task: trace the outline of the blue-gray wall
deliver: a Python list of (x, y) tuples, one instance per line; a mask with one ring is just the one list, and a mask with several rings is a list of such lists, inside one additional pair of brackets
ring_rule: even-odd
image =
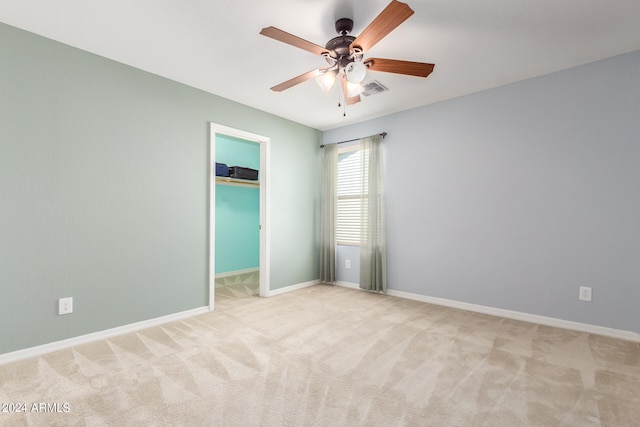
[[(385, 131), (389, 133), (385, 141), (387, 205), (388, 283), (391, 289), (625, 330), (640, 332), (640, 203), (640, 51), (440, 103), (325, 132), (325, 144)], [(593, 287), (593, 303), (578, 301), (578, 286)], [(363, 102), (385, 102), (383, 95)]]
[[(2, 24), (0, 24), (0, 255), (0, 354), (208, 305), (207, 269), (209, 121), (271, 137), (271, 289), (276, 289), (318, 279), (318, 224), (316, 214), (319, 196), (320, 132), (254, 109)], [(74, 314), (57, 316), (57, 298), (73, 296)], [(291, 164), (300, 167), (293, 175)]]
[[(360, 250), (359, 246), (347, 245), (338, 245), (336, 253), (336, 280), (348, 284), (358, 284), (360, 276), (359, 274), (360, 264)], [(347, 260), (349, 263), (349, 268), (347, 268)]]

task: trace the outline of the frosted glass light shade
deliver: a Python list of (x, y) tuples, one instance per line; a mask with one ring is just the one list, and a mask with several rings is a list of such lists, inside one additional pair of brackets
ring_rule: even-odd
[(335, 83), (336, 79), (336, 74), (334, 70), (330, 70), (325, 72), (320, 75), (315, 79), (321, 89), (325, 92), (329, 92)]
[(361, 62), (350, 62), (345, 68), (345, 74), (348, 81), (352, 83), (357, 83), (355, 84), (361, 83), (364, 79), (366, 75), (366, 71), (367, 67)]
[(360, 95), (364, 90), (364, 88), (362, 84), (358, 83), (352, 83), (348, 81), (346, 84), (346, 87), (347, 97), (354, 97)]

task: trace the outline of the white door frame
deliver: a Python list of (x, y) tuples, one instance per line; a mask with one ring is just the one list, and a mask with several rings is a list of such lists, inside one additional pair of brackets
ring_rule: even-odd
[(209, 310), (214, 311), (215, 295), (215, 147), (216, 135), (220, 134), (258, 143), (260, 144), (260, 185), (259, 189), (260, 229), (259, 294), (262, 298), (268, 296), (270, 287), (269, 282), (270, 274), (270, 239), (269, 216), (269, 172), (270, 138), (210, 122), (210, 130), (209, 151), (210, 155), (209, 166), (209, 260)]

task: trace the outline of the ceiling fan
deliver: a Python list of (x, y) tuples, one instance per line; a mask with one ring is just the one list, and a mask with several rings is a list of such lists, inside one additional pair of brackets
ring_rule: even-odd
[(356, 37), (349, 34), (353, 27), (353, 21), (348, 18), (338, 19), (335, 24), (335, 28), (339, 35), (329, 41), (322, 47), (272, 26), (263, 28), (260, 34), (324, 57), (329, 64), (328, 68), (318, 68), (298, 76), (272, 87), (273, 91), (280, 92), (311, 79), (315, 79), (323, 90), (328, 92), (339, 78), (345, 103), (348, 105), (358, 103), (361, 99), (360, 94), (364, 89), (360, 83), (364, 80), (367, 70), (422, 77), (427, 77), (433, 70), (434, 64), (379, 58), (370, 58), (364, 59), (364, 55), (377, 43), (412, 15), (414, 12), (407, 4), (394, 0)]

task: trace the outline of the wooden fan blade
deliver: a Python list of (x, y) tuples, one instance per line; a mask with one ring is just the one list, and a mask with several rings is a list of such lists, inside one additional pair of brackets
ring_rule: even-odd
[(350, 44), (350, 49), (358, 48), (365, 52), (372, 48), (378, 42), (411, 16), (414, 12), (407, 4), (394, 0), (365, 28), (365, 30)]
[(349, 97), (347, 91), (347, 82), (345, 77), (344, 76), (340, 79), (342, 88), (344, 99), (346, 105), (352, 105), (357, 103), (361, 101), (361, 99), (360, 95), (356, 95), (355, 97)]
[(320, 69), (315, 69), (313, 70), (293, 78), (289, 80), (275, 86), (270, 89), (276, 92), (280, 92), (311, 79), (317, 77), (323, 73)]
[(369, 58), (364, 61), (370, 71), (375, 71), (393, 73), (407, 75), (422, 77), (426, 77), (434, 70), (434, 64), (417, 62), (405, 61), (389, 59), (375, 58)]
[(279, 29), (272, 26), (261, 29), (260, 34), (282, 42), (318, 55), (330, 52), (325, 48), (303, 39)]

